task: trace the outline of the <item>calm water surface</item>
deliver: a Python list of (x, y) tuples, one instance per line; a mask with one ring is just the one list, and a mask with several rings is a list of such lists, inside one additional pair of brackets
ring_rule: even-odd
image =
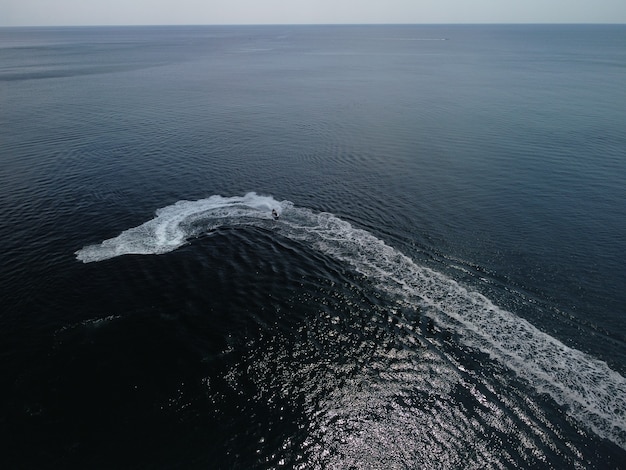
[(3, 468), (621, 468), (626, 460), (626, 143), (626, 26), (252, 26), (248, 27), (0, 28), (0, 360), (2, 387)]

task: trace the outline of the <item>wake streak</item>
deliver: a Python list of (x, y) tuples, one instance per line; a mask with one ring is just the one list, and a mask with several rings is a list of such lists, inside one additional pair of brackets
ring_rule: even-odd
[[(547, 393), (558, 403), (568, 408), (569, 414), (601, 436), (626, 449), (626, 379), (602, 362), (567, 346), (512, 313), (498, 307), (481, 294), (469, 290), (442, 274), (417, 264), (411, 259), (368, 232), (357, 228), (329, 213), (316, 213), (309, 209), (296, 207), (289, 201), (277, 201), (270, 197), (249, 193), (242, 197), (227, 197), (215, 196), (197, 201), (182, 201), (158, 210), (154, 219), (99, 244), (88, 246), (76, 252), (77, 258), (84, 262), (95, 262), (126, 254), (158, 254), (172, 251), (186, 243), (189, 239), (222, 226), (238, 225), (268, 227), (287, 238), (305, 243), (327, 255), (346, 263), (369, 278), (385, 292), (399, 296), (408, 303), (419, 303), (434, 313), (441, 324), (457, 332), (465, 344), (485, 352), (514, 371), (540, 392)], [(277, 222), (272, 219), (272, 207), (284, 214)]]

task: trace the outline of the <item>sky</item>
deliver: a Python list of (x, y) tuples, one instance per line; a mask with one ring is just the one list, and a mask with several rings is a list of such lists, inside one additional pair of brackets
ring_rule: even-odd
[(122, 25), (197, 24), (301, 24), (434, 23), (626, 23), (626, 0), (0, 0), (0, 26)]

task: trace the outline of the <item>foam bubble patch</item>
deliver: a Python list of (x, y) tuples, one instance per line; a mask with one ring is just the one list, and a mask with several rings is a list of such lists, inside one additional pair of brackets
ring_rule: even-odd
[(146, 255), (167, 253), (184, 245), (188, 240), (201, 234), (225, 225), (239, 225), (244, 224), (253, 225), (257, 222), (271, 220), (273, 208), (280, 214), (288, 204), (278, 202), (270, 196), (262, 196), (252, 192), (242, 197), (224, 197), (216, 195), (198, 201), (179, 201), (174, 204), (157, 210), (155, 218), (139, 226), (126, 230), (116, 237), (104, 241), (99, 244), (87, 246), (75, 252), (77, 259), (86, 263), (101, 261), (123, 255), (134, 254)]

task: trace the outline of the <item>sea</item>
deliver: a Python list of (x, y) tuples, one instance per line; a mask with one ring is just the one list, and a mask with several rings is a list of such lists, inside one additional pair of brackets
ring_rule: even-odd
[(207, 26), (0, 28), (0, 467), (4, 469), (543, 469), (626, 469), (626, 25), (270, 25), (266, 26)]

